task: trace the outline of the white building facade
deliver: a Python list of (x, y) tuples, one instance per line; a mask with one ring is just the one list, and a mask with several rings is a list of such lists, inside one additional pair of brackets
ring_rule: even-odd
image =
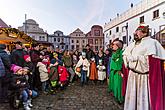
[(38, 41), (47, 41), (48, 39), (47, 40), (47, 35), (46, 31), (45, 33), (43, 29), (39, 27), (39, 25), (36, 21), (32, 19), (30, 19), (26, 20), (23, 24), (24, 25), (17, 28), (21, 31), (23, 31), (28, 35), (34, 39)]
[(150, 35), (152, 36), (154, 35), (165, 28), (165, 0), (144, 0), (129, 9), (125, 12), (121, 14), (117, 17), (113, 19), (109, 22), (104, 25), (104, 41), (106, 45), (103, 46), (107, 47), (105, 46), (109, 44), (115, 39), (119, 39), (124, 41), (126, 47), (129, 43), (133, 42), (133, 34), (138, 26), (141, 24), (149, 25), (150, 31)]

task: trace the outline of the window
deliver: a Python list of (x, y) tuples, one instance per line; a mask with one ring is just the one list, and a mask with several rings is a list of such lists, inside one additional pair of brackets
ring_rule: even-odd
[(116, 32), (119, 32), (119, 27), (116, 27)]
[(98, 51), (98, 46), (95, 46), (95, 50)]
[(66, 49), (68, 49), (68, 45), (66, 45)]
[(35, 36), (32, 36), (33, 39), (35, 39)]
[(42, 40), (42, 36), (39, 36), (39, 40), (41, 41)]
[(109, 40), (109, 44), (111, 44), (112, 40)]
[(79, 40), (77, 40), (77, 43), (79, 43)]
[(159, 17), (159, 10), (157, 10), (153, 12), (153, 19), (154, 19)]
[(42, 41), (45, 41), (45, 36), (42, 36)]
[(126, 44), (126, 36), (123, 36), (123, 43)]
[(64, 40), (64, 38), (62, 38), (62, 43)]
[(79, 49), (79, 45), (76, 45), (76, 49)]
[(98, 44), (98, 39), (95, 39), (95, 44)]
[(100, 39), (100, 44), (102, 44), (102, 39)]
[(72, 49), (74, 49), (74, 45), (72, 45)]
[(60, 42), (60, 38), (58, 38), (58, 42)]
[(122, 32), (125, 32), (126, 31), (126, 27), (124, 25), (122, 28)]
[(85, 40), (83, 40), (83, 43), (85, 43)]
[(72, 40), (72, 43), (74, 43), (74, 40)]
[(62, 49), (64, 49), (64, 45), (62, 45)]
[(88, 44), (93, 44), (93, 39), (89, 39), (88, 42)]
[(54, 42), (56, 42), (56, 38), (54, 38)]
[(109, 34), (110, 36), (112, 34), (110, 29)]
[(60, 36), (59, 32), (57, 35), (58, 36)]
[(141, 17), (140, 18), (140, 23), (144, 23), (144, 16), (143, 16)]
[(100, 36), (100, 30), (95, 30), (94, 33), (95, 36)]

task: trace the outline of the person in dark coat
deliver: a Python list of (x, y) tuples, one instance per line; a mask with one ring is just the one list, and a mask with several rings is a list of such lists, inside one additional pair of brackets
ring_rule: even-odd
[(95, 56), (94, 52), (90, 49), (90, 45), (88, 43), (86, 46), (86, 51), (85, 49), (86, 54), (86, 58), (87, 58), (89, 62), (91, 58), (95, 57)]
[(5, 50), (6, 49), (6, 45), (4, 44), (0, 44), (0, 55), (1, 63), (2, 63), (1, 67), (3, 66), (4, 68), (3, 67), (4, 74), (1, 74), (2, 68), (1, 68), (0, 73), (1, 71), (0, 75), (1, 73), (0, 78), (0, 102), (7, 102), (8, 100), (7, 101), (8, 88), (10, 76), (10, 70), (11, 64), (10, 57)]
[(33, 83), (33, 87), (36, 89), (37, 89), (41, 90), (41, 86), (40, 75), (37, 65), (37, 63), (41, 61), (39, 48), (39, 44), (34, 44), (32, 45), (33, 49), (33, 50), (30, 51), (31, 61), (33, 62), (34, 68), (33, 75), (34, 75), (33, 79), (36, 81)]
[(27, 51), (25, 51), (22, 47), (22, 43), (19, 41), (18, 41), (14, 44), (16, 44), (16, 49), (14, 50), (13, 51), (11, 55), (13, 56), (11, 56), (12, 60), (12, 63), (19, 66), (23, 67), (25, 64), (24, 55), (27, 55), (28, 54)]

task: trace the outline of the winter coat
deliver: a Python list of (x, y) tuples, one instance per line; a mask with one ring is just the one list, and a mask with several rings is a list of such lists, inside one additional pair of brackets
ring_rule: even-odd
[(48, 71), (46, 67), (46, 65), (41, 62), (38, 62), (37, 66), (39, 70), (40, 76), (40, 77), (41, 82), (47, 81), (49, 79), (48, 75)]
[(70, 56), (65, 56), (64, 55), (63, 60), (65, 67), (67, 67), (67, 68), (72, 66), (72, 57)]
[(58, 79), (58, 65), (56, 66), (50, 66), (50, 72), (49, 77), (50, 81), (57, 81)]
[[(80, 67), (82, 67), (82, 71), (83, 70), (87, 71), (87, 77), (89, 77), (89, 74), (90, 70), (89, 72), (90, 68), (89, 70), (90, 64), (86, 57), (84, 60), (81, 55), (80, 58), (80, 59), (77, 64), (75, 68)], [(80, 75), (80, 73), (76, 72), (75, 72), (79, 77)]]
[(22, 67), (25, 65), (24, 55), (27, 55), (28, 53), (22, 49), (17, 49), (13, 51), (12, 54), (12, 58), (11, 56), (12, 60), (12, 63)]
[(70, 76), (69, 75), (65, 67), (64, 66), (60, 66), (58, 67), (59, 79), (61, 82), (66, 81), (68, 80), (66, 79)]
[(96, 57), (95, 56), (94, 52), (90, 49), (88, 50), (86, 50), (86, 57), (88, 60), (89, 61), (92, 57)]
[[(25, 76), (23, 75), (12, 74), (12, 75), (9, 86), (9, 90), (16, 91), (21, 91), (25, 89), (28, 89), (29, 87), (29, 85)], [(18, 81), (20, 81), (20, 84), (17, 84)]]
[(40, 60), (40, 52), (36, 50), (31, 50), (30, 52), (31, 60), (36, 67), (37, 64)]
[[(7, 77), (10, 73), (11, 61), (10, 57), (7, 53), (6, 51), (2, 50), (0, 50), (0, 57), (4, 66), (5, 72), (5, 77), (7, 74)], [(1, 67), (3, 66), (0, 66), (0, 70), (1, 72), (3, 68)], [(4, 71), (4, 70), (3, 69), (3, 71)]]
[(96, 55), (96, 65), (99, 65), (99, 60), (102, 60), (103, 66), (104, 64), (104, 53), (102, 56)]

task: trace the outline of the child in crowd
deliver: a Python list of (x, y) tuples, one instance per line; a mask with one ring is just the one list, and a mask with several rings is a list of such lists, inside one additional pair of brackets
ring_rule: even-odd
[(25, 74), (23, 71), (23, 68), (19, 66), (15, 65), (12, 65), (11, 69), (14, 73), (12, 77), (10, 86), (10, 90), (12, 90), (16, 92), (20, 92), (19, 93), (23, 101), (24, 109), (26, 110), (30, 110), (32, 106), (30, 97), (33, 95), (37, 95), (37, 94), (36, 92), (29, 89), (29, 85), (26, 79)]
[(82, 56), (80, 56), (80, 60), (78, 62), (76, 66), (76, 68), (79, 67), (81, 67), (81, 86), (84, 86), (82, 85), (87, 84), (87, 76), (89, 76), (89, 68), (90, 64), (87, 59), (86, 57), (86, 53), (84, 52), (82, 52)]
[(47, 59), (43, 59), (42, 62), (38, 62), (37, 67), (39, 68), (40, 78), (42, 85), (42, 89), (43, 93), (47, 94), (48, 92), (49, 86), (49, 82), (48, 71), (47, 67), (48, 63), (48, 60)]
[(99, 60), (99, 65), (97, 66), (98, 70), (98, 79), (102, 85), (103, 84), (103, 80), (104, 81), (106, 77), (106, 73), (105, 69), (106, 69), (104, 65), (102, 64), (102, 60)]
[(51, 89), (53, 90), (57, 87), (58, 81), (58, 61), (55, 60), (57, 59), (52, 59), (50, 63), (50, 72), (49, 77), (51, 85)]
[(31, 57), (28, 55), (24, 55), (24, 59), (26, 63), (25, 63), (24, 67), (28, 67), (23, 69), (27, 72), (28, 78), (28, 82), (30, 86), (30, 89), (34, 89), (33, 84), (33, 75), (35, 67), (34, 66), (32, 62), (31, 61)]
[(96, 84), (96, 80), (98, 79), (97, 66), (96, 68), (95, 58), (93, 58), (95, 57), (91, 58), (90, 65), (90, 75), (89, 79), (93, 81), (94, 84)]
[(59, 66), (58, 68), (59, 78), (59, 82), (61, 89), (61, 90), (65, 89), (66, 86), (68, 82), (67, 83), (69, 76), (69, 75), (66, 68), (63, 66)]

